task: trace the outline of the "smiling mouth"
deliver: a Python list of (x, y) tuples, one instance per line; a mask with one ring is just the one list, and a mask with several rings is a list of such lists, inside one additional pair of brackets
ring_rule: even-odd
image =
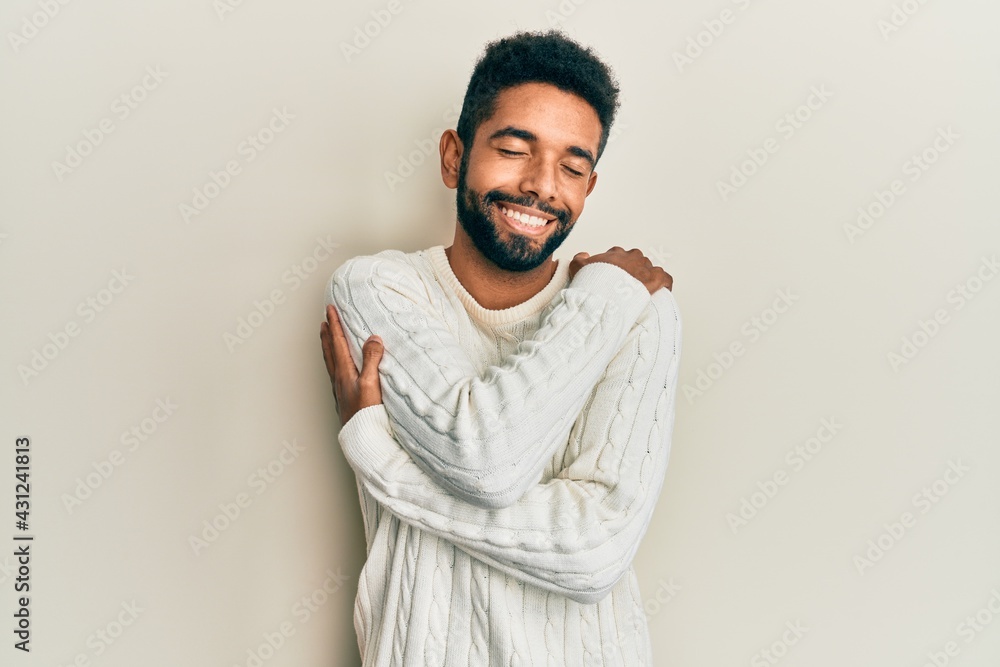
[(502, 202), (496, 202), (495, 204), (499, 213), (506, 223), (515, 229), (528, 234), (539, 235), (556, 219), (548, 220), (534, 216), (530, 216), (524, 213), (511, 209)]

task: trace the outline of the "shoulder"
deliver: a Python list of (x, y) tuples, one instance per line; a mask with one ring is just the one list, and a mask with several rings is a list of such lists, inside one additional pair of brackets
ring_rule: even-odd
[(375, 272), (387, 272), (404, 273), (413, 271), (412, 263), (407, 254), (395, 249), (387, 249), (374, 254), (357, 255), (346, 260), (335, 269), (331, 277), (331, 281), (342, 281), (354, 278), (359, 275), (369, 274)]
[(426, 293), (426, 281), (419, 252), (408, 253), (395, 249), (387, 249), (374, 254), (358, 255), (345, 261), (334, 270), (327, 283), (326, 294), (329, 302), (342, 291), (357, 293), (360, 297), (367, 293), (391, 291), (410, 292), (417, 291)]

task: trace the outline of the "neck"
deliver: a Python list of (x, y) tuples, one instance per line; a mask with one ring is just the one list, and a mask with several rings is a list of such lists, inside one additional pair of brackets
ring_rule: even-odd
[(534, 269), (523, 272), (505, 271), (485, 259), (467, 236), (456, 231), (455, 239), (452, 246), (445, 248), (445, 253), (455, 275), (472, 297), (484, 308), (492, 310), (500, 310), (521, 304), (540, 292), (552, 280), (558, 263), (551, 258)]

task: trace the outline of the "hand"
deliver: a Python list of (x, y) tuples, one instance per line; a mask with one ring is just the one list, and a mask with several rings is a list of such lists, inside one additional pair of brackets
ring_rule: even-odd
[(382, 403), (378, 365), (384, 352), (381, 338), (374, 334), (367, 339), (362, 348), (362, 369), (359, 373), (352, 357), (335, 307), (331, 304), (327, 306), (327, 321), (321, 323), (320, 335), (325, 363), (331, 379), (335, 399), (341, 419), (342, 426), (346, 424), (355, 413), (364, 408)]
[(582, 266), (595, 262), (606, 262), (620, 267), (645, 285), (651, 294), (663, 286), (672, 291), (673, 278), (665, 270), (655, 265), (638, 249), (634, 249), (627, 251), (618, 246), (614, 246), (606, 252), (592, 256), (585, 252), (578, 253), (572, 260), (569, 267), (570, 280)]

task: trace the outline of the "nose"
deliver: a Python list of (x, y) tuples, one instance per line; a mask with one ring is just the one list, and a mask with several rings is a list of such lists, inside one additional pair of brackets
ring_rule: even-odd
[(555, 202), (556, 194), (556, 171), (558, 165), (556, 160), (551, 160), (541, 155), (534, 155), (526, 162), (520, 185), (522, 193), (533, 195), (537, 200), (547, 203)]

